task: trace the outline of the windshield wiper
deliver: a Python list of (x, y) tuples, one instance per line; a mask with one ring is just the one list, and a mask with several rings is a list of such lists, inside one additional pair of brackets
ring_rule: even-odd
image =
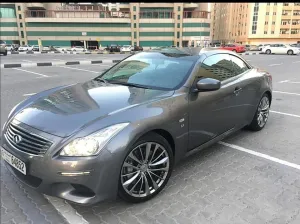
[(117, 84), (121, 85), (134, 87), (147, 89), (151, 89), (151, 87), (143, 85), (138, 84), (130, 83), (115, 81), (111, 81), (109, 82), (113, 84)]
[(98, 77), (93, 80), (103, 82), (105, 83), (108, 83), (107, 80), (106, 80), (102, 78)]

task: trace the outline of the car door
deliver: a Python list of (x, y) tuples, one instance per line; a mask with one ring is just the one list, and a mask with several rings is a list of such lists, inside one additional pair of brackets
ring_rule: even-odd
[(235, 103), (235, 93), (237, 86), (235, 75), (233, 71), (232, 63), (229, 54), (223, 53), (225, 54), (219, 54), (213, 55), (204, 60), (198, 67), (198, 71), (195, 78), (195, 82), (202, 78), (213, 78), (221, 81), (221, 87), (219, 90), (208, 92), (196, 92), (198, 93), (191, 92), (189, 95), (189, 151), (197, 147), (225, 132), (235, 127), (235, 123), (234, 121), (236, 110), (234, 107)]
[(287, 54), (287, 52), (288, 50), (286, 46), (282, 44), (279, 44), (278, 47), (278, 54)]
[(233, 70), (237, 79), (236, 80), (236, 86), (237, 90), (235, 93), (234, 108), (235, 106), (235, 114), (234, 119), (236, 126), (242, 126), (246, 125), (249, 120), (249, 111), (253, 111), (253, 107), (255, 107), (254, 103), (256, 96), (258, 86), (256, 82), (256, 77), (253, 77), (252, 70), (243, 60), (236, 56), (230, 55), (233, 67)]

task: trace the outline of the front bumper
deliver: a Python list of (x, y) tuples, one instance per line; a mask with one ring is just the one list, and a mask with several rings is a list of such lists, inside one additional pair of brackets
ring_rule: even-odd
[[(57, 153), (52, 153), (56, 151), (58, 144), (54, 144), (43, 156), (29, 154), (18, 150), (9, 143), (4, 135), (1, 137), (1, 147), (21, 160), (26, 163), (26, 176), (6, 162), (4, 162), (6, 166), (17, 179), (29, 186), (44, 194), (61, 198), (80, 204), (89, 205), (97, 202), (116, 198), (118, 190), (118, 181), (120, 168), (117, 164), (122, 164), (122, 157), (117, 155), (113, 154), (104, 148), (98, 156), (92, 157), (85, 157), (71, 158), (57, 156)], [(119, 157), (121, 160), (117, 161)]]

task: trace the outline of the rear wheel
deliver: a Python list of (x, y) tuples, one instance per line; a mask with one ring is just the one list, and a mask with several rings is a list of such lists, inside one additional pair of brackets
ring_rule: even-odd
[(169, 144), (165, 138), (155, 133), (151, 133), (146, 135), (136, 142), (127, 154), (122, 166), (119, 179), (119, 193), (120, 197), (127, 201), (134, 203), (144, 202), (152, 198), (160, 192), (166, 185), (170, 177), (173, 167), (173, 153)]
[(288, 50), (287, 54), (289, 55), (293, 55), (294, 54), (293, 50)]
[(269, 114), (270, 105), (270, 101), (269, 96), (265, 93), (261, 99), (259, 104), (252, 121), (248, 127), (249, 129), (254, 131), (258, 131), (264, 128), (264, 127), (267, 122)]
[(271, 54), (271, 50), (269, 48), (267, 51), (266, 49), (266, 54)]
[(6, 50), (3, 55), (6, 56), (7, 56), (7, 50)]

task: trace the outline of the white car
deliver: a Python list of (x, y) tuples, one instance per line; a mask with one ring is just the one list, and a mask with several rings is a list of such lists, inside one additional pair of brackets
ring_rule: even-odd
[(262, 44), (258, 45), (259, 52), (260, 50), (261, 52), (263, 48), (269, 46), (271, 44)]
[(24, 46), (20, 46), (18, 50), (18, 51), (22, 52), (23, 51), (32, 51), (33, 50), (33, 46), (27, 45), (22, 45)]
[(123, 45), (120, 50), (122, 52), (131, 52), (132, 50), (132, 46), (128, 45)]
[(67, 51), (67, 49), (63, 47), (58, 46), (54, 46), (53, 48), (58, 51), (61, 52)]
[(72, 46), (71, 51), (76, 52), (83, 52), (87, 50), (83, 47), (81, 46), (76, 46), (74, 47), (73, 48)]
[(11, 44), (7, 44), (6, 47), (7, 51), (12, 51), (14, 49), (12, 45)]
[(269, 54), (282, 54), (295, 55), (300, 54), (300, 49), (286, 44), (272, 44), (268, 46), (267, 46), (262, 49), (262, 53)]

